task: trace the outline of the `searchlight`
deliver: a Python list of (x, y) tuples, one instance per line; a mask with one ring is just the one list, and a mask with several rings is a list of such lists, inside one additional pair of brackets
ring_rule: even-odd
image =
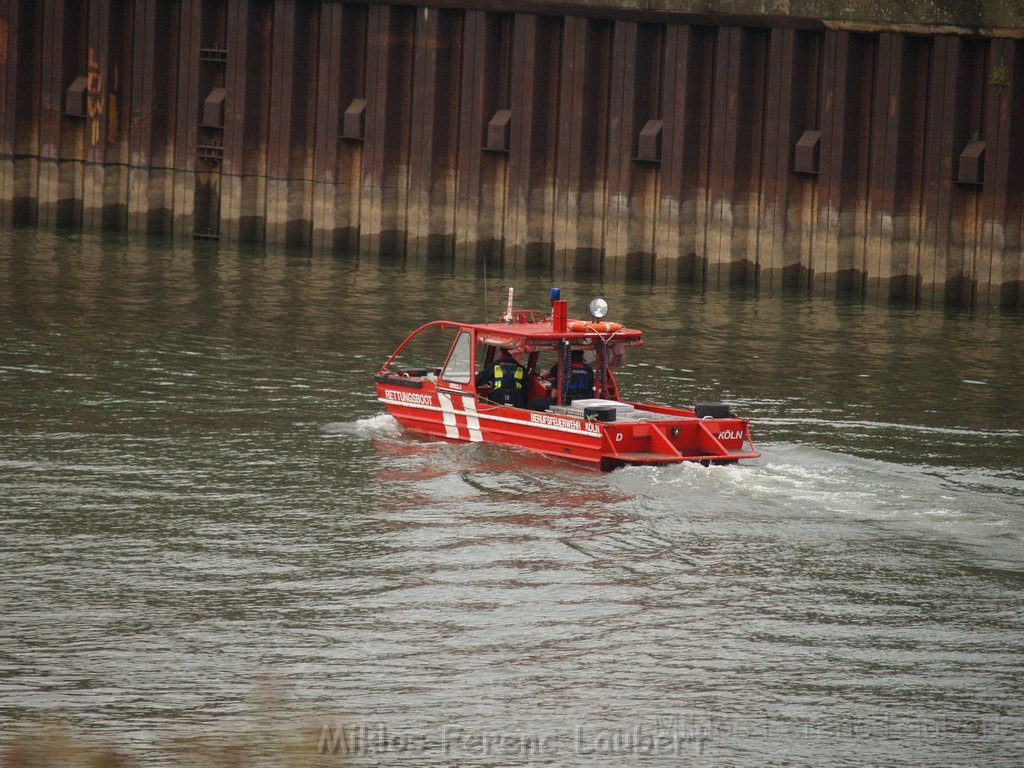
[(588, 305), (588, 310), (592, 317), (599, 319), (603, 318), (608, 312), (609, 307), (607, 302), (602, 298), (596, 298)]

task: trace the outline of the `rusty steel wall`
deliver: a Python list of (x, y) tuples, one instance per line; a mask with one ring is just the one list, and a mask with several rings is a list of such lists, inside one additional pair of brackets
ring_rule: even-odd
[(564, 6), (555, 15), (455, 7), (273, 0), (0, 0), (0, 223), (120, 230), (294, 245), (348, 252), (379, 250), (409, 258), (479, 262), (707, 285), (755, 285), (766, 294), (790, 288), (922, 305), (1024, 306), (1021, 240), (1024, 181), (1024, 42), (1008, 34), (985, 36), (834, 29), (810, 20), (741, 21)]

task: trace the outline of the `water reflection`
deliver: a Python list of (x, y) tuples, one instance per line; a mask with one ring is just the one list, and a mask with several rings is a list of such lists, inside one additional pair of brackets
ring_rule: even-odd
[[(867, 763), (950, 763), (950, 743), (965, 764), (1009, 763), (1019, 746), (1024, 472), (1018, 450), (1024, 429), (1022, 317), (880, 307), (799, 297), (767, 298), (556, 278), (578, 315), (598, 292), (612, 304), (612, 318), (649, 330), (649, 342), (619, 378), (629, 393), (667, 403), (727, 399), (752, 420), (765, 458), (742, 467), (631, 468), (604, 475), (504, 448), (442, 444), (410, 437), (379, 412), (371, 375), (408, 331), (442, 314), (469, 320), (484, 316), (483, 276), (476, 269), (262, 252), (18, 231), (0, 234), (0, 607), (0, 720), (6, 732), (55, 710), (89, 733), (104, 733), (157, 764), (169, 739), (192, 728), (225, 730), (250, 716), (253, 690), (269, 675), (287, 687), (288, 708), (386, 729), (423, 747), (385, 762), (421, 765), (536, 763), (530, 755), (485, 756), (467, 746), (474, 735), (519, 733), (548, 738), (543, 756), (551, 765), (606, 765), (601, 738), (671, 727), (701, 737), (681, 743), (715, 763), (760, 765), (771, 760), (831, 764), (858, 753)], [(544, 304), (551, 276), (496, 274), (487, 275), (490, 316), (500, 313), (508, 283), (528, 302)], [(650, 758), (656, 764), (678, 764), (679, 754)], [(614, 759), (641, 763), (635, 751)]]

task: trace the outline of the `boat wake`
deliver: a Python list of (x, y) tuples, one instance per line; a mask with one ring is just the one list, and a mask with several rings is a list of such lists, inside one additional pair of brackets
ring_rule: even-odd
[(613, 480), (621, 489), (657, 499), (700, 499), (700, 507), (743, 508), (753, 514), (802, 517), (855, 517), (872, 520), (914, 519), (940, 521), (962, 520), (999, 526), (1018, 519), (1024, 507), (1024, 480), (1003, 473), (974, 469), (900, 464), (792, 444), (761, 445), (765, 457), (757, 463), (707, 468), (696, 465), (675, 465), (658, 468), (631, 467), (616, 472)]
[(372, 438), (396, 438), (402, 435), (402, 428), (392, 416), (386, 413), (379, 413), (373, 416), (345, 422), (332, 422), (322, 426), (321, 431), (328, 435), (354, 435)]
[(927, 435), (942, 435), (976, 437), (980, 436), (995, 437), (1024, 437), (1024, 431), (1010, 428), (982, 430), (984, 429), (957, 427), (944, 427), (854, 419), (840, 420), (811, 417), (759, 417), (755, 420), (759, 426), (783, 427), (823, 427), (830, 430), (839, 429), (846, 431), (853, 429), (863, 432), (882, 432), (886, 431)]

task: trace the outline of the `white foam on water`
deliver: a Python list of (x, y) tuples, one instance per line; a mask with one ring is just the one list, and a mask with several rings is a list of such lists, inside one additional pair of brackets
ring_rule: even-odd
[(674, 501), (687, 509), (741, 509), (762, 518), (763, 514), (812, 519), (823, 517), (894, 521), (934, 520), (946, 523), (958, 520), (970, 526), (1002, 526), (1008, 518), (1019, 516), (1024, 506), (1007, 499), (1000, 482), (986, 483), (986, 476), (948, 468), (898, 464), (802, 446), (780, 444), (763, 446), (763, 459), (735, 465), (706, 467), (696, 464), (626, 468), (615, 473), (612, 482), (624, 491), (651, 498), (655, 504)]
[(374, 416), (358, 420), (355, 423), (357, 433), (369, 436), (385, 435), (394, 436), (399, 436), (402, 432), (402, 428), (392, 415), (385, 413), (380, 413)]
[(798, 426), (802, 425), (821, 426), (839, 429), (890, 430), (913, 433), (1003, 437), (1024, 436), (1024, 431), (1013, 429), (981, 430), (972, 428), (944, 427), (859, 420), (835, 420), (812, 417), (786, 418), (759, 417), (757, 421), (761, 425), (784, 426)]
[(330, 435), (357, 435), (367, 437), (396, 437), (402, 434), (402, 428), (390, 414), (380, 413), (373, 416), (346, 422), (333, 422), (325, 424), (321, 427), (321, 431)]
[(459, 474), (449, 473), (415, 481), (410, 484), (417, 492), (422, 493), (433, 500), (442, 501), (449, 501), (455, 499), (465, 499), (482, 495), (482, 491), (469, 482)]

